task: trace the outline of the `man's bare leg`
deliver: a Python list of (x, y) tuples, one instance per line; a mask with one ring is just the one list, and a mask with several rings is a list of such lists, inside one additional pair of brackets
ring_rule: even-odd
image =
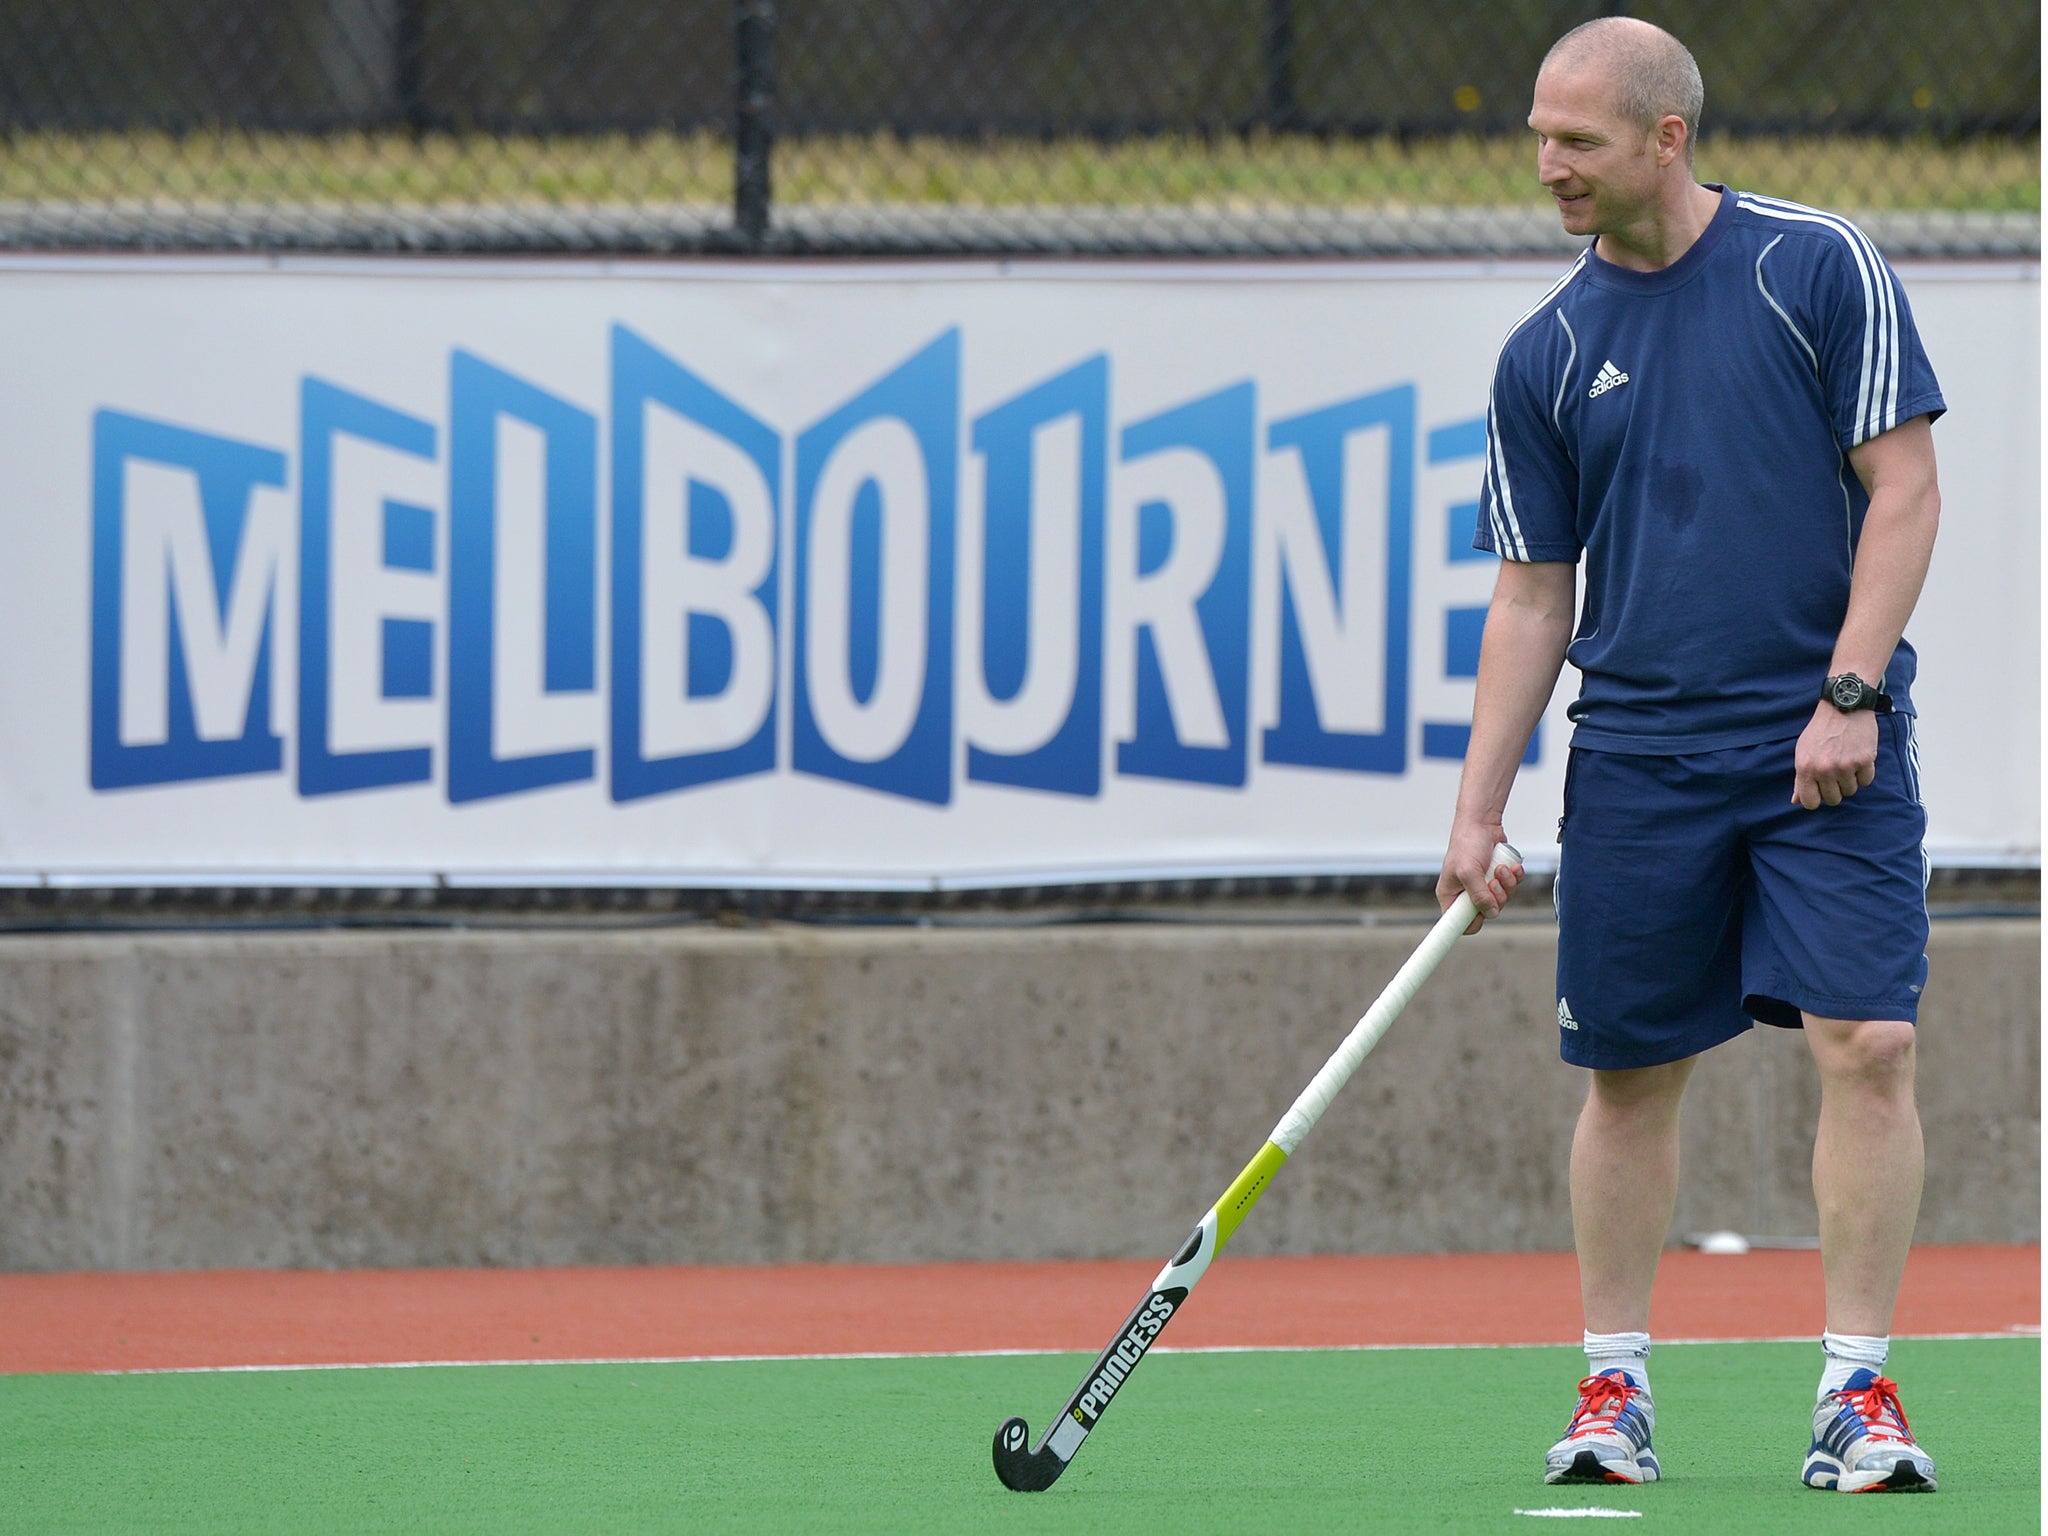
[(1924, 1148), (1914, 1094), (1915, 1030), (1903, 1021), (1846, 1021), (1805, 1015), (1806, 1035), (1819, 1071), (1822, 1097), (1812, 1168), (1825, 1280), (1827, 1328), (1837, 1334), (1887, 1337), (1923, 1190)]
[(1586, 1330), (1604, 1334), (1648, 1330), (1650, 1299), (1658, 1261), (1675, 1209), (1679, 1163), (1679, 1105), (1697, 1057), (1658, 1066), (1616, 1071), (1596, 1071), (1575, 1132), (1571, 1161), (1571, 1200)]
[(1902, 1021), (1847, 1021), (1806, 1015), (1806, 1034), (1821, 1077), (1822, 1100), (1813, 1167), (1826, 1291), (1827, 1323), (1812, 1442), (1800, 1474), (1809, 1486), (1852, 1492), (1874, 1490), (1931, 1491), (1937, 1487), (1935, 1462), (1914, 1440), (1885, 1366), (1894, 1305), (1908, 1254), (1922, 1189), (1923, 1139), (1914, 1099), (1915, 1029)]
[(1545, 1483), (1656, 1481), (1662, 1474), (1651, 1446), (1654, 1423), (1647, 1370), (1649, 1304), (1657, 1263), (1675, 1204), (1679, 1157), (1679, 1103), (1695, 1062), (1688, 1060), (1648, 1068), (1595, 1072), (1575, 1131), (1571, 1163), (1571, 1197), (1585, 1317), (1587, 1370), (1567, 1432), (1546, 1454)]

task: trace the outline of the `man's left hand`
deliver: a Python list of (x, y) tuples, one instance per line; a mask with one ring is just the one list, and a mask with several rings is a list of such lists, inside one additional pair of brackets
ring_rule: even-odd
[(1823, 701), (1798, 741), (1795, 757), (1795, 787), (1791, 798), (1808, 810), (1837, 805), (1874, 780), (1878, 745), (1877, 716), (1869, 710), (1843, 711)]

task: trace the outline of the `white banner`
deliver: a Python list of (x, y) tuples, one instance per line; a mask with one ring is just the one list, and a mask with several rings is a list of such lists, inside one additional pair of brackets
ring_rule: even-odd
[[(923, 886), (1177, 875), (1435, 869), (1462, 759), (1492, 559), (1471, 551), (1487, 382), (1498, 341), (1560, 270), (1556, 262), (1265, 266), (632, 264), (20, 259), (0, 265), (7, 347), (0, 418), (0, 879), (20, 882), (397, 881)], [(1934, 570), (1914, 624), (1931, 853), (1952, 865), (2039, 861), (2039, 310), (2036, 266), (1920, 266), (1901, 271), (1952, 412), (1937, 428), (1946, 516)], [(1552, 861), (1570, 671), (1525, 765), (1508, 826), (1538, 868)]]

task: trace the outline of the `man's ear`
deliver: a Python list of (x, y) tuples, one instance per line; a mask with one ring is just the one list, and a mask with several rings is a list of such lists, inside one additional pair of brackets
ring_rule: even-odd
[(1657, 156), (1660, 167), (1668, 166), (1684, 156), (1688, 136), (1684, 120), (1675, 114), (1670, 114), (1661, 119), (1656, 128)]

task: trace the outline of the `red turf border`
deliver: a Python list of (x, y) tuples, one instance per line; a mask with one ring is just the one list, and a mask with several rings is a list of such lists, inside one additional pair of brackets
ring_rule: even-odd
[[(315, 1272), (254, 1271), (0, 1275), (0, 1373), (442, 1361), (582, 1359), (1099, 1348), (1158, 1268), (1150, 1261), (910, 1266), (677, 1267)], [(1179, 1347), (1577, 1343), (1580, 1331), (1575, 1264), (1569, 1253), (1222, 1259), (1206, 1278), (1166, 1342)], [(1822, 1324), (1820, 1259), (1812, 1252), (1758, 1251), (1737, 1257), (1672, 1250), (1664, 1258), (1652, 1327), (1661, 1339), (1817, 1336)], [(2039, 1332), (2042, 1253), (2034, 1246), (1924, 1246), (1913, 1251), (1893, 1328), (1897, 1335)]]

